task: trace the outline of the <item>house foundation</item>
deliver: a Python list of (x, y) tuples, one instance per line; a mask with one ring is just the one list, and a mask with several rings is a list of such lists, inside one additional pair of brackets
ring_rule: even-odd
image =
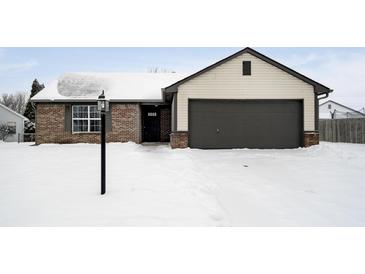
[(309, 147), (314, 145), (318, 145), (319, 143), (319, 133), (317, 132), (304, 132), (304, 147)]

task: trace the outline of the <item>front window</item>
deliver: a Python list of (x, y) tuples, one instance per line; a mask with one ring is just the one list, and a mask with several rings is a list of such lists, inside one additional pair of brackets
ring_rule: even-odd
[(8, 135), (9, 134), (15, 134), (16, 132), (16, 122), (7, 122)]
[(72, 125), (73, 131), (74, 133), (91, 132), (100, 132), (101, 126), (100, 114), (97, 110), (97, 106), (95, 105), (76, 105), (72, 106)]

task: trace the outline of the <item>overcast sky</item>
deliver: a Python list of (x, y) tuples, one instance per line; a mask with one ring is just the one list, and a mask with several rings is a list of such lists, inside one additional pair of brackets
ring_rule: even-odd
[[(147, 72), (149, 68), (158, 67), (168, 69), (183, 73), (192, 73), (209, 65), (241, 49), (239, 48), (0, 48), (0, 93), (13, 93), (19, 91), (30, 91), (30, 87), (34, 78), (45, 84), (66, 72)], [(365, 107), (365, 48), (253, 48), (266, 55), (335, 90), (330, 98), (341, 103), (357, 109)]]

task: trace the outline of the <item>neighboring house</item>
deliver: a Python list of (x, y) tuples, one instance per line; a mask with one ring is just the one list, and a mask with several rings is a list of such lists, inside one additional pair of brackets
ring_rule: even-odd
[(60, 143), (99, 142), (100, 121), (96, 108), (96, 99), (103, 89), (110, 102), (110, 111), (107, 117), (107, 141), (112, 142), (121, 142), (132, 141), (136, 143), (170, 141), (172, 149), (188, 147), (197, 148), (291, 148), (314, 145), (319, 143), (318, 124), (318, 102), (321, 97), (325, 97), (333, 90), (271, 59), (250, 48), (246, 48), (190, 76), (186, 76), (173, 73), (119, 74), (91, 73), (78, 73), (66, 74), (37, 94), (31, 100), (36, 103), (36, 143)]
[(319, 118), (322, 119), (338, 119), (357, 118), (365, 118), (365, 114), (359, 111), (357, 111), (351, 108), (338, 103), (332, 100), (329, 100), (325, 102), (321, 104), (320, 103), (319, 110), (320, 115)]
[(2, 104), (0, 104), (0, 124), (2, 125), (6, 125), (9, 131), (8, 135), (5, 140), (7, 142), (23, 141), (24, 127), (24, 122), (29, 120), (27, 118), (20, 114), (14, 111)]

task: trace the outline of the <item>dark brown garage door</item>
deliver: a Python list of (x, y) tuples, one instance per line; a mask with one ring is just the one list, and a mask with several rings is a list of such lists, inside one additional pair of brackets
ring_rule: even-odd
[(193, 100), (189, 100), (189, 146), (193, 148), (294, 148), (302, 146), (303, 126), (303, 100)]

